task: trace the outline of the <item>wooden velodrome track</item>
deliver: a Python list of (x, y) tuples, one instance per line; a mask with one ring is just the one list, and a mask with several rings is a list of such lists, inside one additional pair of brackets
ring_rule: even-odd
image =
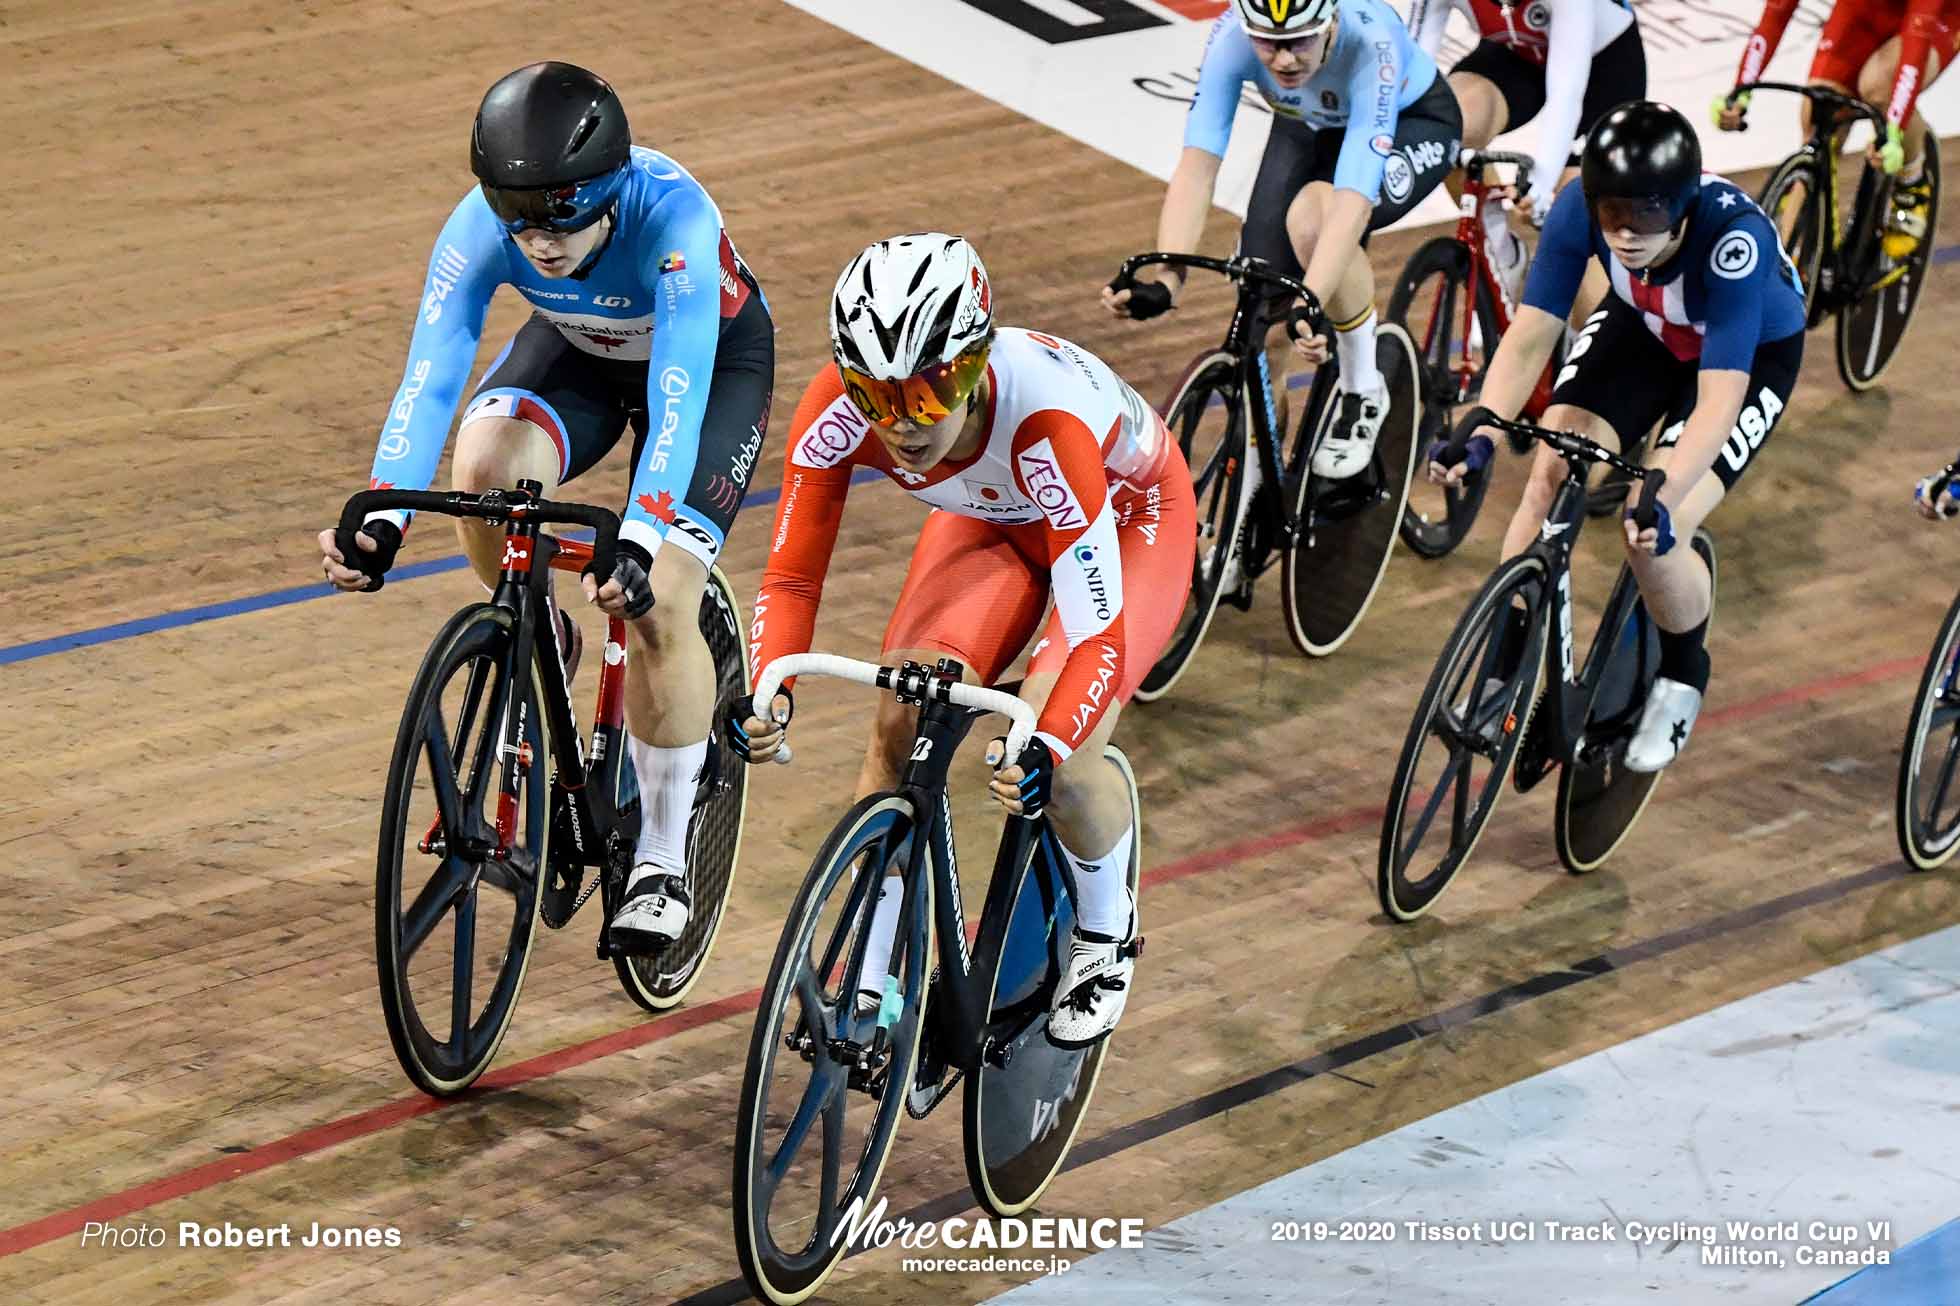
[[(758, 775), (729, 925), (689, 1008), (646, 1022), (591, 955), (589, 914), (541, 947), (488, 1090), (441, 1107), (411, 1093), (393, 1060), (374, 997), (372, 836), (400, 695), (439, 619), (476, 589), (452, 570), (366, 597), (311, 600), (16, 661), (2, 672), (10, 746), (0, 793), (0, 1095), (0, 1299), (12, 1302), (642, 1301), (734, 1299), (728, 1177), (732, 1116), (755, 992), (803, 863), (850, 792), (869, 700), (839, 687), (804, 694), (795, 769)], [(0, 9), (0, 118), (16, 124), (0, 364), (9, 548), (0, 569), (8, 646), (318, 581), (313, 535), (364, 480), (378, 419), (397, 380), (429, 240), (464, 185), (469, 114), (494, 75), (547, 54), (593, 65), (621, 86), (641, 138), (670, 150), (710, 186), (781, 323), (777, 424), (756, 484), (775, 484), (789, 407), (826, 349), (821, 308), (841, 261), (872, 237), (932, 225), (970, 234), (994, 272), (1004, 319), (1073, 336), (1153, 394), (1222, 326), (1220, 294), (1146, 330), (1103, 317), (1094, 287), (1153, 231), (1160, 184), (783, 5), (565, 7), (464, 0), (411, 4), (26, 0)], [(1462, 554), (1432, 565), (1399, 553), (1369, 622), (1335, 660), (1309, 665), (1287, 643), (1270, 582), (1252, 614), (1225, 613), (1174, 699), (1124, 718), (1145, 795), (1148, 953), (1073, 1169), (1045, 1201), (1049, 1213), (1141, 1217), (1151, 1225), (1542, 1068), (1960, 918), (1954, 875), (1907, 878), (1896, 862), (1889, 815), (1897, 746), (1918, 665), (1952, 591), (1954, 539), (1908, 515), (1908, 483), (1953, 450), (1948, 364), (1960, 275), (1943, 266), (1886, 386), (1860, 399), (1839, 387), (1822, 332), (1776, 442), (1715, 524), (1724, 553), (1712, 699), (1694, 746), (1617, 859), (1586, 880), (1563, 874), (1550, 847), (1550, 788), (1506, 804), (1468, 871), (1430, 919), (1391, 929), (1373, 901), (1376, 814), (1422, 677), (1463, 600), (1490, 565), (1520, 469), (1513, 460)], [(848, 517), (818, 646), (871, 655), (920, 513), (890, 487), (870, 487)], [(353, 1251), (176, 1249), (176, 1221), (397, 1226), (400, 1248)], [(965, 1209), (957, 1125), (946, 1113), (904, 1130), (885, 1184), (895, 1208)], [(894, 1250), (851, 1261), (826, 1290), (833, 1300), (976, 1301), (1007, 1280), (903, 1276)], [(122, 1251), (79, 1246), (84, 1219), (168, 1228), (171, 1247)], [(726, 564), (746, 602), (755, 590), (770, 508), (739, 524)], [(1586, 539), (1581, 590), (1595, 602), (1615, 565), (1608, 531)], [(415, 531), (409, 561), (454, 553), (446, 527)], [(613, 503), (625, 479), (617, 457), (580, 488)], [(518, 319), (505, 296), (487, 334), (493, 348)], [(1378, 243), (1384, 274), (1412, 247), (1407, 236)]]

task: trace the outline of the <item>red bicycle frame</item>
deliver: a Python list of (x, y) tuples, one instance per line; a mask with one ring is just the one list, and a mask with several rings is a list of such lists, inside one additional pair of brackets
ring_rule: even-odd
[[(598, 771), (606, 756), (610, 740), (622, 740), (624, 724), (623, 699), (627, 650), (624, 618), (609, 615), (600, 676), (597, 711), (585, 761), (586, 776)], [(502, 561), (503, 579), (520, 586), (528, 584), (537, 542), (536, 527), (524, 525), (521, 510), (510, 519)], [(548, 547), (550, 570), (579, 573), (593, 561), (594, 549), (591, 544), (553, 536)], [(516, 799), (514, 783), (505, 783), (500, 790), (496, 825), (499, 847), (490, 854), (497, 859), (508, 856), (516, 831)], [(515, 736), (519, 762), (528, 769), (534, 762), (520, 727)], [(420, 844), (420, 852), (429, 853), (441, 831), (439, 813)], [(566, 708), (571, 711), (569, 689), (566, 685)], [(583, 788), (583, 780), (565, 788)]]
[[(1489, 164), (1519, 160), (1522, 156), (1465, 152), (1462, 161), (1465, 178), (1455, 239), (1466, 251), (1470, 267), (1468, 293), (1464, 296), (1461, 352), (1451, 369), (1457, 377), (1456, 402), (1464, 402), (1481, 371), (1471, 362), (1470, 345), (1476, 326), (1475, 314), (1479, 295), (1489, 299), (1500, 338), (1509, 327), (1513, 310), (1488, 262), (1482, 211), (1491, 186), (1483, 174)], [(1549, 404), (1556, 359), (1549, 360), (1520, 416), (1526, 421), (1535, 421)], [(1441, 316), (1433, 312), (1422, 350), (1427, 355)], [(1485, 368), (1497, 341), (1485, 341)], [(1438, 309), (1445, 288), (1438, 287)]]

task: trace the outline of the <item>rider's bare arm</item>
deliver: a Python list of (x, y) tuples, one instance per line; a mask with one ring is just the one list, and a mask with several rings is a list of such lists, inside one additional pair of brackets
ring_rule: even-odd
[(1521, 305), (1516, 316), (1502, 337), (1485, 379), (1481, 399), (1482, 404), (1500, 417), (1514, 420), (1530, 397), (1546, 364), (1564, 333), (1564, 319), (1528, 304)]
[(1669, 464), (1667, 481), (1658, 496), (1671, 512), (1678, 509), (1691, 489), (1707, 474), (1734, 429), (1748, 395), (1748, 371), (1702, 369), (1698, 376), (1696, 405), (1689, 416)]
[[(1221, 161), (1219, 157), (1203, 149), (1188, 146), (1183, 148), (1168, 185), (1158, 224), (1156, 249), (1169, 252), (1195, 252), (1199, 246), (1210, 209)], [(1140, 271), (1139, 278), (1164, 280), (1177, 287), (1182, 285), (1182, 272), (1153, 267)]]

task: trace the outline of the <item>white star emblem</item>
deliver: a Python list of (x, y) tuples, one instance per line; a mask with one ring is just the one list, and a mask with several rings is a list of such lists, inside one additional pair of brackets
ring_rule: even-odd
[(1736, 200), (1736, 196), (1734, 192), (1726, 192), (1721, 194), (1718, 202), (1721, 207), (1725, 209), (1732, 207)]

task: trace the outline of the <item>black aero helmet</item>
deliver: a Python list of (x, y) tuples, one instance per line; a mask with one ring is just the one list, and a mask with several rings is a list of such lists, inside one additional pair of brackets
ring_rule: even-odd
[[(1686, 118), (1672, 107), (1651, 100), (1635, 100), (1612, 108), (1589, 133), (1582, 156), (1581, 181), (1587, 205), (1605, 229), (1625, 225), (1646, 235), (1671, 230), (1683, 220), (1699, 193), (1702, 157), (1695, 131)], [(1603, 212), (1601, 201), (1619, 201)]]
[(598, 220), (615, 201), (630, 154), (631, 134), (623, 107), (608, 82), (581, 67), (561, 62), (542, 62), (524, 66), (498, 80), (485, 95), (473, 124), (470, 164), (488, 202), (509, 231), (536, 226), (562, 231), (576, 231)]

